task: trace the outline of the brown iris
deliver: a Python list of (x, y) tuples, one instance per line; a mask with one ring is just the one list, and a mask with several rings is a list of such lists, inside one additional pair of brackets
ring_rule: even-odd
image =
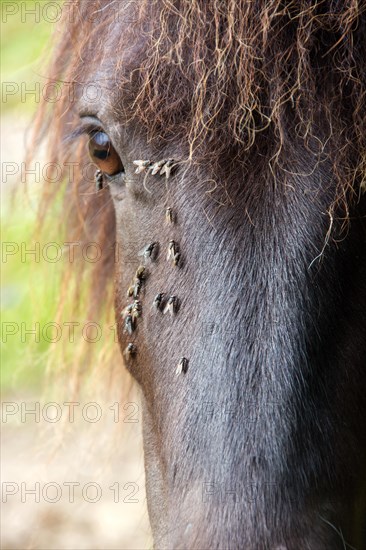
[(89, 141), (89, 153), (92, 160), (102, 172), (110, 176), (116, 175), (118, 173), (123, 171), (123, 166), (119, 156), (114, 148), (108, 135), (102, 131), (96, 131), (91, 134)]

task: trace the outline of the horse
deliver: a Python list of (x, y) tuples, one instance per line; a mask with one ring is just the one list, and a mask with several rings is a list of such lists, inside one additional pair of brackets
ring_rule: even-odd
[[(156, 549), (328, 550), (366, 547), (366, 436), (364, 420), (366, 409), (366, 6), (364, 0), (269, 0), (75, 0), (65, 3), (50, 61), (48, 90), (62, 84), (62, 94), (52, 101), (46, 96), (37, 119), (34, 146), (48, 136), (49, 160), (64, 168), (57, 185), (46, 185), (43, 212), (59, 191), (66, 166), (74, 168), (65, 190), (65, 222), (74, 240), (100, 242), (104, 261), (96, 263), (90, 286), (90, 303), (100, 312), (113, 279), (118, 336), (123, 362), (141, 393), (147, 504)], [(92, 163), (96, 186), (86, 169)]]

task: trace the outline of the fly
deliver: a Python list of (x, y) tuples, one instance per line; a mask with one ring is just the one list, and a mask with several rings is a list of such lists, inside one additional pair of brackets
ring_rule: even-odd
[(141, 317), (142, 313), (142, 306), (140, 300), (135, 300), (133, 304), (131, 306), (131, 311), (133, 320), (135, 320), (137, 318)]
[(145, 266), (139, 266), (136, 272), (135, 276), (137, 279), (144, 280), (146, 276), (146, 270)]
[(137, 348), (133, 343), (129, 343), (126, 348), (124, 352), (124, 356), (129, 359), (135, 356), (137, 352)]
[(126, 332), (131, 336), (135, 329), (135, 322), (133, 317), (130, 313), (126, 315), (124, 324)]
[(173, 224), (174, 222), (174, 216), (173, 211), (171, 207), (168, 207), (166, 210), (165, 215), (165, 219), (167, 224)]
[(154, 261), (157, 257), (158, 253), (159, 243), (157, 242), (152, 242), (144, 247), (138, 254), (139, 256), (143, 256), (144, 259)]
[(136, 174), (138, 174), (142, 172), (145, 172), (147, 168), (151, 165), (151, 161), (149, 160), (134, 160), (133, 163), (137, 167), (135, 171)]
[(165, 174), (166, 179), (169, 179), (173, 168), (174, 159), (168, 159), (162, 167), (160, 171), (160, 175), (164, 175)]
[(138, 298), (142, 287), (142, 283), (141, 279), (137, 278), (136, 278), (134, 282), (133, 291), (133, 297), (136, 301)]
[(94, 177), (95, 180), (96, 190), (99, 191), (103, 189), (104, 183), (103, 173), (100, 169), (96, 170)]
[(132, 297), (134, 293), (134, 290), (135, 284), (133, 283), (128, 287), (127, 291), (126, 296), (127, 294), (127, 298)]
[(178, 247), (177, 243), (173, 240), (170, 240), (169, 242), (167, 256), (167, 261), (172, 261), (173, 266), (177, 266), (179, 265), (181, 256)]
[(179, 362), (175, 372), (178, 377), (180, 374), (184, 374), (187, 372), (188, 368), (188, 359), (184, 357), (182, 357)]
[(167, 302), (163, 311), (164, 314), (168, 313), (172, 316), (174, 316), (177, 311), (178, 305), (178, 301), (176, 296), (174, 295), (172, 296), (170, 296)]
[(164, 160), (166, 159), (155, 162), (152, 166), (151, 175), (156, 175), (160, 170), (161, 172), (163, 165), (167, 162), (168, 161)]
[(121, 316), (125, 317), (129, 314), (131, 314), (133, 306), (133, 304), (129, 304), (121, 313)]
[(164, 293), (158, 293), (155, 297), (153, 302), (153, 306), (155, 309), (160, 311), (162, 306), (162, 302), (164, 297)]
[(168, 261), (174, 258), (175, 254), (178, 252), (178, 248), (176, 243), (174, 240), (170, 240), (169, 242), (167, 255), (167, 259)]

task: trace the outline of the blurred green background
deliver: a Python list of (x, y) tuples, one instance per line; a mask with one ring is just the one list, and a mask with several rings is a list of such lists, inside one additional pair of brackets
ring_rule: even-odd
[[(1, 275), (1, 305), (2, 327), (1, 350), (1, 378), (3, 395), (18, 390), (23, 386), (33, 390), (42, 386), (46, 362), (46, 353), (52, 344), (44, 339), (41, 329), (39, 343), (35, 335), (25, 333), (26, 329), (35, 328), (37, 322), (42, 326), (55, 318), (56, 300), (60, 277), (60, 264), (45, 261), (42, 254), (43, 243), (39, 242), (40, 254), (36, 256), (25, 252), (36, 248), (35, 242), (41, 240), (34, 234), (40, 185), (31, 179), (27, 189), (21, 177), (24, 171), (25, 136), (38, 105), (38, 97), (30, 91), (44, 85), (46, 70), (41, 60), (52, 35), (57, 17), (56, 2), (54, 11), (51, 6), (43, 13), (46, 3), (33, 0), (13, 2), (1, 0), (1, 75), (2, 87), (1, 110), (1, 153), (2, 165), (1, 238), (2, 242)], [(48, 240), (60, 241), (60, 236), (50, 234), (50, 223), (46, 230)], [(12, 166), (16, 166), (17, 173), (13, 177), (6, 172), (13, 170)], [(12, 335), (7, 335), (7, 331), (18, 331)], [(53, 339), (51, 334), (47, 339)]]
[[(43, 13), (42, 8), (47, 3), (34, 0), (17, 0), (16, 2), (7, 0), (0, 0), (1, 8), (1, 82), (27, 82), (30, 89), (32, 82), (41, 82), (42, 78), (41, 68), (39, 64), (40, 59), (50, 38), (55, 25), (54, 21), (58, 18), (56, 8), (52, 13), (50, 8)], [(19, 102), (19, 96), (15, 94), (13, 98), (9, 97), (1, 106), (2, 114), (6, 114), (10, 110), (17, 108), (17, 112), (33, 113), (36, 102), (31, 100), (24, 102)], [(61, 10), (61, 2), (52, 2), (56, 5), (59, 4)]]

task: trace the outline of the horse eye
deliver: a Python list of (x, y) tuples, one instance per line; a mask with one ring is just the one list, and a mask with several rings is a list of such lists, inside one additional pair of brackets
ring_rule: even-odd
[(98, 167), (101, 171), (110, 176), (114, 176), (118, 173), (123, 172), (124, 168), (120, 158), (113, 146), (109, 137), (104, 131), (97, 131), (91, 134), (88, 145), (89, 149), (89, 153), (92, 160)]

